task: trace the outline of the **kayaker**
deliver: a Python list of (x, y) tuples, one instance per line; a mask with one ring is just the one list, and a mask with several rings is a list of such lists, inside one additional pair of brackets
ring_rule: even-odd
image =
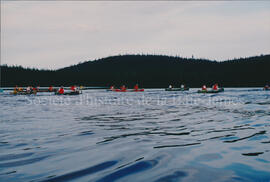
[(185, 87), (185, 85), (183, 84), (181, 84), (181, 88), (184, 89)]
[(114, 90), (114, 86), (112, 86), (111, 85), (110, 90)]
[(218, 90), (218, 84), (214, 84), (212, 88), (214, 90)]
[(59, 94), (64, 94), (64, 90), (63, 86), (61, 86), (58, 91)]
[(50, 91), (48, 92), (52, 92), (53, 90), (53, 86), (50, 86), (48, 90)]
[(137, 91), (138, 91), (139, 88), (137, 83), (134, 87), (134, 90)]
[(172, 87), (172, 85), (169, 85), (170, 90)]
[(29, 85), (26, 89), (27, 93), (30, 93), (31, 91), (31, 87)]
[(14, 88), (14, 89), (13, 93), (16, 94), (18, 93), (18, 87), (17, 84)]
[(269, 90), (269, 85), (265, 85), (264, 90)]
[(33, 94), (36, 94), (38, 92), (38, 88), (37, 87), (33, 87), (32, 90)]
[(203, 91), (207, 91), (207, 89), (206, 85), (203, 85), (202, 88)]
[(76, 86), (75, 85), (71, 86), (70, 90), (71, 89), (74, 93), (76, 90)]
[(37, 92), (37, 88), (35, 87), (33, 87), (33, 92)]
[(120, 89), (122, 90), (120, 91), (126, 91), (126, 88), (124, 84), (123, 87), (122, 85)]

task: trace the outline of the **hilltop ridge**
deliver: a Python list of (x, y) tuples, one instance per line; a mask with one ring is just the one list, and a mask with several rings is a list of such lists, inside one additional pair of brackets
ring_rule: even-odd
[(137, 83), (144, 87), (167, 87), (168, 84), (179, 85), (183, 83), (191, 87), (199, 87), (203, 84), (211, 85), (216, 82), (224, 86), (238, 87), (259, 86), (263, 86), (270, 81), (269, 71), (270, 65), (270, 55), (265, 55), (229, 60), (220, 62), (204, 59), (184, 58), (171, 56), (157, 55), (118, 55), (104, 58), (92, 61), (88, 61), (56, 70), (42, 70), (8, 66), (1, 66), (1, 86), (28, 85), (38, 85), (43, 86), (54, 85), (56, 86), (63, 85), (67, 86), (73, 84), (92, 86), (105, 86), (114, 85), (118, 86), (124, 84), (130, 87)]

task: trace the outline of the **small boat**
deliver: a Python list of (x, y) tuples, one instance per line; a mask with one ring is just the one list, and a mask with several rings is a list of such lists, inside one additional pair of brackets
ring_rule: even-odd
[(10, 92), (10, 95), (36, 95), (36, 93), (35, 92), (31, 92), (21, 91), (19, 92)]
[(224, 92), (224, 88), (221, 88), (217, 90), (198, 90), (197, 93), (215, 93)]
[(55, 92), (55, 95), (78, 95), (83, 93), (79, 91), (72, 91), (70, 92), (65, 92), (62, 94), (61, 94), (57, 92)]
[(165, 88), (165, 91), (188, 91), (189, 90), (188, 86), (187, 88)]

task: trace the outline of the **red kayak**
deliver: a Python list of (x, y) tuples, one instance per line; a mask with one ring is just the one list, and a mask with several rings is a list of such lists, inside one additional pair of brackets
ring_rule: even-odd
[(135, 89), (137, 90), (134, 89), (129, 91), (132, 92), (143, 92), (145, 90), (143, 89)]

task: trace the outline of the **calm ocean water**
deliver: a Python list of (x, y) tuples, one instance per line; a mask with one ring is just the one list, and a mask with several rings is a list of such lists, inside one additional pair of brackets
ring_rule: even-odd
[(145, 182), (204, 181), (270, 181), (270, 92), (252, 88), (234, 89), (227, 88), (224, 93), (214, 94), (198, 94), (195, 89), (185, 92), (166, 92), (160, 89), (147, 90), (141, 93), (115, 93), (102, 90), (88, 90), (77, 96), (56, 96), (49, 93), (40, 93), (36, 96), (13, 96), (6, 92), (0, 94), (0, 182), (59, 182), (74, 181), (84, 182), (141, 181)]

